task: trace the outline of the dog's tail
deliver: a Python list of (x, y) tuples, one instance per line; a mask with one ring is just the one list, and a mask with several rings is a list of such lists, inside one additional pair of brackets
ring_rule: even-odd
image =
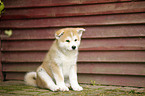
[(24, 78), (25, 84), (28, 85), (33, 86), (37, 86), (36, 82), (36, 78), (37, 78), (36, 72), (30, 72), (26, 74)]

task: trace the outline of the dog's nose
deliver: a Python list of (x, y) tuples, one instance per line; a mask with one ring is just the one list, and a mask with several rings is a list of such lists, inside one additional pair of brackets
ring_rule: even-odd
[(72, 46), (72, 49), (75, 50), (76, 48), (76, 46)]

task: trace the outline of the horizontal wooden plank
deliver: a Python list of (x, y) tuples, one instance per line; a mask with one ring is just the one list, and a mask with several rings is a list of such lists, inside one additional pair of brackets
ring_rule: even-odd
[(24, 75), (27, 73), (22, 72), (16, 73), (18, 72), (14, 72), (12, 73), (11, 71), (10, 73), (6, 73), (5, 81), (6, 80), (24, 80)]
[(145, 39), (143, 38), (117, 38), (113, 39), (92, 39), (86, 40), (88, 39), (82, 40), (80, 48), (80, 50), (144, 50), (145, 48), (144, 49), (145, 45), (144, 47)]
[[(145, 42), (145, 38), (114, 38), (110, 39), (82, 39), (81, 46), (80, 45), (80, 50), (145, 50), (145, 45), (144, 47)], [(54, 40), (37, 40), (33, 41), (29, 40), (31, 41), (3, 41), (2, 44), (3, 48), (2, 46), (2, 51), (48, 51)]]
[[(21, 9), (10, 9), (6, 10), (5, 14), (3, 15), (1, 19), (16, 19), (33, 18), (38, 18), (55, 17), (72, 16), (90, 15), (95, 15), (106, 14), (123, 13), (141, 12), (145, 12), (145, 2), (128, 2), (126, 3), (116, 3), (110, 4), (112, 3), (108, 4), (98, 4), (100, 5), (96, 4), (90, 5), (69, 6), (57, 7), (41, 8), (37, 8)], [(49, 11), (49, 15), (48, 13)]]
[(117, 2), (130, 1), (132, 0), (88, 0), (90, 1), (86, 0), (60, 0), (62, 1), (58, 0), (43, 0), (43, 2), (40, 0), (35, 0), (35, 2), (30, 0), (25, 1), (27, 0), (20, 0), (22, 1), (18, 0), (2, 0), (5, 4), (6, 8), (22, 8), (27, 7), (25, 8), (32, 7), (38, 7), (51, 6), (55, 6), (70, 5), (83, 4), (87, 4), (102, 3)]
[(78, 73), (93, 74), (106, 74), (110, 75), (108, 74), (112, 75), (110, 74), (115, 75), (135, 75), (139, 76), (140, 75), (145, 76), (145, 63), (78, 63)]
[(36, 40), (34, 41), (3, 41), (2, 46), (3, 44), (2, 50), (5, 51), (38, 51), (36, 50), (43, 51), (48, 51), (54, 40)]
[(79, 80), (77, 80), (81, 83), (90, 83), (91, 81), (95, 81), (97, 85), (98, 84), (111, 85), (115, 85), (128, 86), (132, 86), (145, 87), (145, 77), (143, 76), (144, 77), (134, 76), (116, 76), (112, 75), (114, 76), (108, 75), (98, 75), (84, 74), (79, 74), (78, 77)]
[[(145, 62), (145, 51), (89, 51), (91, 52), (88, 51), (84, 52), (80, 52), (78, 60), (78, 62)], [(42, 62), (43, 58), (44, 59), (46, 52), (3, 52), (2, 56), (3, 54), (2, 62)]]
[[(115, 75), (130, 75), (145, 76), (145, 63), (78, 63), (78, 73), (96, 74), (105, 74), (112, 75), (110, 74)], [(37, 68), (41, 63), (3, 63), (3, 72), (26, 72), (35, 71)]]
[[(129, 86), (144, 87), (145, 87), (145, 77), (137, 76), (124, 76), (108, 75), (99, 75), (83, 74), (78, 74), (79, 83), (87, 83), (91, 84), (91, 81), (95, 81), (97, 85), (98, 84), (110, 85), (114, 85)], [(25, 73), (8, 73), (10, 72), (6, 73), (6, 80), (24, 80), (24, 77)]]
[(135, 14), (126, 14), (112, 15), (96, 16), (77, 17), (58, 18), (41, 19), (37, 19), (23, 20), (4, 20), (0, 22), (0, 28), (14, 28), (12, 29), (17, 28), (39, 28), (58, 27), (75, 26), (87, 26), (104, 25), (109, 25), (126, 24), (141, 24), (145, 23), (145, 13), (137, 13)]
[(3, 72), (27, 72), (36, 71), (36, 69), (42, 64), (40, 63), (34, 62), (36, 63), (3, 63)]
[(11, 62), (42, 62), (47, 52), (11, 52), (13, 53), (9, 52), (4, 53), (2, 54), (3, 56), (2, 61), (4, 62), (8, 62), (6, 61)]
[[(120, 25), (118, 26), (96, 26), (88, 27), (84, 27), (86, 30), (83, 35), (82, 38), (109, 38), (116, 37), (114, 38), (119, 37), (145, 37), (145, 25)], [(62, 29), (60, 28), (48, 28), (44, 29), (13, 29), (12, 32), (13, 32), (12, 36), (9, 37), (4, 34), (4, 30), (2, 30), (2, 32), (1, 39), (4, 40), (25, 40), (29, 39), (27, 40), (36, 39), (53, 39), (55, 38), (54, 35), (57, 30)]]

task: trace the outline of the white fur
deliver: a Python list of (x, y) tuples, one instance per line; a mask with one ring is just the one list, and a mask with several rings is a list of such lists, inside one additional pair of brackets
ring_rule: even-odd
[[(56, 63), (57, 61), (57, 63), (60, 68), (59, 69), (61, 73), (61, 75), (64, 79), (64, 81), (63, 82), (59, 80), (58, 76), (56, 75), (58, 74), (54, 74), (54, 77), (56, 81), (56, 83), (59, 87), (61, 91), (69, 91), (68, 87), (70, 87), (70, 81), (69, 83), (70, 79), (69, 81), (70, 74), (70, 71), (71, 67), (75, 65), (77, 60), (77, 55), (78, 55), (77, 51), (75, 52), (71, 51), (73, 52), (68, 52), (67, 50), (66, 54), (63, 53), (59, 50), (57, 50), (58, 58), (57, 58), (54, 59)], [(64, 82), (65, 81), (67, 82)]]
[(61, 31), (61, 32), (58, 36), (55, 32), (55, 38), (58, 39), (62, 36), (60, 35), (63, 35), (64, 31)]
[(36, 81), (37, 80), (33, 79), (37, 77), (36, 72), (30, 72), (26, 74), (24, 78), (24, 80), (27, 86), (28, 85), (33, 86), (38, 86), (36, 85)]
[(86, 30), (82, 28), (78, 28), (77, 30), (80, 37), (82, 36), (83, 31), (84, 31)]
[[(79, 86), (77, 79), (77, 72), (75, 70), (74, 66), (76, 66), (78, 52), (76, 51), (72, 51), (68, 52), (68, 50), (66, 54), (64, 54), (58, 50), (59, 51), (57, 51), (60, 58), (55, 59), (57, 63), (60, 67), (62, 77), (66, 80), (63, 80), (67, 82), (59, 82), (59, 78), (57, 78), (57, 74), (54, 74), (54, 76), (56, 80), (56, 84), (59, 86), (63, 87), (64, 89), (61, 90), (63, 91), (68, 91), (68, 88), (66, 88), (71, 86), (73, 90), (78, 91), (84, 90), (83, 89), (83, 88)], [(61, 62), (62, 61), (64, 62)]]
[(69, 42), (59, 42), (59, 46), (63, 49), (71, 51), (72, 49), (73, 51), (72, 46), (76, 46), (76, 49), (74, 50), (78, 50), (80, 43), (81, 42), (77, 40), (77, 41), (74, 40), (78, 38), (75, 36), (71, 37), (73, 38), (69, 37), (68, 37), (65, 39), (71, 41)]
[(39, 77), (45, 81), (47, 85), (45, 85), (45, 88), (47, 88), (53, 91), (58, 91), (59, 89), (59, 87), (55, 85), (55, 84), (52, 79), (43, 68), (39, 68), (37, 72), (38, 72), (38, 76), (41, 76)]
[(75, 66), (72, 66), (70, 70), (70, 76), (69, 74), (70, 82), (71, 86), (73, 90), (78, 91), (80, 91), (84, 89), (80, 86), (79, 85), (77, 79), (77, 72), (75, 70)]
[[(80, 91), (84, 89), (80, 86), (79, 86), (77, 78), (77, 71), (76, 66), (78, 55), (78, 49), (80, 44), (82, 32), (86, 30), (82, 28), (70, 28), (70, 30), (75, 30), (75, 32), (78, 32), (75, 37), (71, 31), (70, 35), (66, 36), (63, 39), (63, 34), (69, 30), (69, 28), (67, 28), (59, 31), (55, 33), (56, 40), (53, 44), (45, 58), (42, 64), (37, 70), (36, 72), (33, 72), (27, 73), (25, 77), (25, 81), (27, 85), (37, 86), (36, 83), (36, 81), (39, 87), (40, 87), (49, 89), (53, 91), (59, 91), (57, 90), (64, 91), (69, 91), (69, 87), (76, 91)], [(74, 49), (71, 47), (73, 46), (77, 47)], [(69, 40), (69, 42), (65, 42), (65, 40)], [(36, 78), (36, 80), (34, 79), (32, 78)], [(36, 73), (37, 71), (37, 77), (36, 74)], [(68, 36), (72, 35), (71, 36), (71, 37)], [(39, 78), (37, 78), (38, 75)], [(39, 79), (40, 78), (42, 79)]]

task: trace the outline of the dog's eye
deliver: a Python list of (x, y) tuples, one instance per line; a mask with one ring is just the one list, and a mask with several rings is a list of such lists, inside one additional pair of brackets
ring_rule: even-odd
[(74, 40), (77, 41), (77, 39)]
[(70, 40), (66, 40), (66, 42), (70, 42)]

